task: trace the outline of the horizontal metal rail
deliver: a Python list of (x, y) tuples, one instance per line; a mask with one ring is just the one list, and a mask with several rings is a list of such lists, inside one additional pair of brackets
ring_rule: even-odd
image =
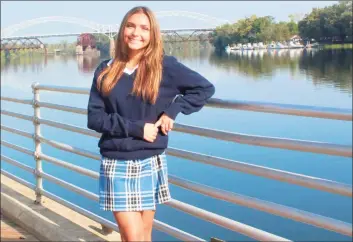
[[(41, 189), (40, 193), (55, 201), (93, 220), (107, 227), (112, 229), (117, 232), (119, 232), (119, 230), (116, 224), (89, 211), (80, 207), (61, 198), (49, 192), (42, 189)], [(205, 240), (181, 230), (169, 225), (155, 219), (153, 225), (154, 228), (158, 230), (168, 234), (174, 237), (183, 241), (205, 241)]]
[[(265, 201), (258, 199), (245, 196), (214, 188), (182, 179), (172, 175), (169, 175), (169, 180), (172, 184), (186, 188), (212, 197), (248, 207), (295, 220), (331, 230), (343, 234), (352, 236), (352, 232), (351, 225), (338, 220), (333, 219), (311, 213), (301, 210)], [(39, 154), (39, 158), (69, 169), (90, 177), (96, 179), (100, 178), (98, 173), (49, 156), (43, 154)]]
[(37, 189), (35, 188), (37, 187), (33, 184), (27, 181), (12, 174), (7, 171), (6, 171), (3, 169), (1, 169), (1, 174), (6, 176), (12, 179), (29, 188), (33, 190)]
[[(217, 189), (203, 185), (184, 180), (171, 175), (169, 175), (169, 181), (173, 184), (216, 198), (252, 208), (296, 220), (334, 231), (346, 235), (352, 236), (352, 232), (351, 225), (338, 220), (333, 219), (318, 215), (306, 212), (306, 211), (288, 207), (273, 203), (232, 193), (227, 191)], [(96, 179), (99, 179), (99, 173), (71, 164), (43, 154), (39, 154), (39, 158), (50, 162)], [(45, 178), (58, 182), (57, 178), (46, 176)], [(79, 193), (84, 192), (83, 189), (74, 186), (73, 189), (80, 189), (80, 191), (74, 190)], [(41, 175), (42, 173), (37, 174)]]
[(169, 182), (177, 186), (178, 186), (218, 199), (226, 201), (232, 203), (266, 212), (272, 214), (287, 218), (312, 225), (339, 233), (353, 237), (352, 236), (352, 224), (347, 223), (342, 221), (319, 215), (302, 210), (286, 206), (239, 194), (234, 193), (227, 191), (215, 188), (198, 183), (190, 181), (171, 175), (169, 175), (168, 178)]
[(40, 90), (51, 91), (67, 93), (82, 94), (86, 94), (86, 95), (90, 93), (90, 89), (88, 88), (67, 87), (63, 86), (47, 85), (40, 84), (37, 82), (32, 84), (32, 89), (36, 90)]
[(5, 110), (1, 110), (1, 114), (18, 118), (30, 121), (36, 122), (50, 126), (66, 130), (94, 137), (98, 138), (102, 135), (96, 132), (85, 128), (81, 128), (73, 125), (64, 124), (62, 123), (44, 119), (40, 118), (35, 118), (32, 116), (21, 114)]
[(40, 118), (39, 117), (38, 122), (41, 124), (49, 125), (50, 126), (63, 129), (74, 132), (79, 133), (90, 136), (98, 138), (102, 137), (100, 136), (102, 135), (96, 132), (85, 128), (81, 128), (73, 125), (69, 125), (53, 121)]
[(31, 133), (30, 133), (16, 129), (8, 127), (4, 125), (1, 125), (1, 130), (3, 130), (13, 133), (29, 138), (33, 138), (33, 134)]
[(35, 120), (34, 119), (33, 116), (26, 115), (13, 112), (5, 110), (2, 109), (1, 111), (1, 115), (2, 114), (13, 117), (26, 120), (31, 121)]
[(33, 103), (32, 99), (29, 100), (14, 98), (1, 96), (1, 100), (3, 101), (7, 101), (12, 102), (24, 104), (32, 105)]
[[(216, 214), (200, 209), (191, 205), (186, 204), (176, 200), (174, 200), (166, 204), (167, 205), (180, 209), (191, 214), (207, 220), (216, 224), (232, 230), (243, 234), (255, 239), (262, 238), (262, 240), (268, 239), (272, 241), (288, 241), (288, 240), (252, 227), (232, 220)], [(92, 200), (97, 201), (99, 200), (98, 195), (97, 195), (79, 187), (50, 175), (44, 172), (37, 172), (37, 174), (46, 179), (77, 193), (86, 197)], [(174, 201), (177, 205), (172, 205)], [(189, 209), (184, 210), (186, 206)], [(212, 217), (212, 220), (208, 219)], [(182, 206), (179, 205), (182, 204)]]
[(31, 156), (34, 156), (34, 151), (28, 149), (21, 146), (16, 145), (3, 140), (1, 140), (1, 145), (4, 145), (5, 146), (16, 150)]
[(37, 106), (46, 108), (59, 110), (69, 112), (80, 114), (87, 114), (87, 109), (78, 108), (69, 106), (55, 104), (44, 102), (35, 102), (35, 105), (39, 105)]
[(205, 155), (193, 152), (172, 148), (167, 148), (166, 153), (169, 155), (179, 157), (185, 159), (203, 163), (205, 164), (212, 165), (228, 169), (242, 172), (259, 176), (290, 183), (316, 189), (338, 194), (352, 197), (352, 186), (345, 184), (329, 180), (304, 175), (280, 170), (256, 165), (246, 163), (213, 156)]
[[(200, 209), (191, 205), (186, 204), (176, 200), (171, 201), (166, 204), (167, 205), (180, 209), (191, 214), (207, 220), (216, 224), (232, 230), (246, 235), (252, 238), (262, 238), (262, 240), (267, 239), (273, 241), (289, 241), (282, 238), (260, 230), (247, 225), (243, 224), (213, 213)], [(37, 174), (44, 178), (66, 188), (70, 190), (86, 197), (97, 202), (99, 199), (97, 195), (79, 187), (43, 172), (38, 172), (37, 170)], [(212, 217), (212, 220), (208, 219)], [(174, 205), (172, 204), (177, 203)]]
[(74, 192), (84, 196), (94, 201), (98, 201), (98, 195), (96, 195), (96, 194), (79, 187), (75, 185), (58, 178), (51, 175), (47, 173), (40, 171), (36, 171), (36, 174), (41, 177), (46, 179), (54, 183), (70, 190)]
[[(182, 158), (215, 166), (238, 171), (259, 176), (290, 183), (302, 186), (321, 190), (346, 196), (352, 197), (352, 186), (345, 184), (325, 179), (303, 175), (301, 174), (260, 166), (232, 160), (206, 155), (174, 148), (167, 148), (165, 152), (169, 155)], [(49, 140), (43, 138), (39, 138), (48, 144), (60, 149), (80, 155), (95, 159), (100, 161), (100, 155), (86, 150), (76, 148), (72, 146)], [(16, 148), (17, 146), (2, 140), (1, 142)]]
[(153, 227), (154, 228), (168, 234), (175, 238), (179, 239), (182, 241), (191, 241), (189, 242), (198, 241), (207, 241), (203, 239), (195, 236), (182, 230), (176, 228), (172, 226), (155, 219), (154, 218)]
[[(298, 105), (282, 104), (274, 103), (234, 101), (229, 100), (225, 100), (214, 98), (210, 98), (205, 106), (220, 108), (233, 109), (251, 111), (271, 113), (292, 115), (301, 116), (311, 117), (332, 119), (352, 121), (352, 110), (341, 109), (335, 108), (319, 108), (310, 106)], [(89, 94), (90, 90), (89, 88), (79, 88), (49, 85), (45, 85), (34, 83), (31, 87), (37, 90), (42, 90), (60, 92), (82, 94)]]
[(60, 160), (56, 158), (43, 154), (39, 154), (39, 158), (43, 160), (47, 161), (51, 163), (71, 170), (87, 176), (92, 178), (97, 179), (99, 178), (99, 174), (98, 173), (93, 171), (70, 163), (65, 161)]
[(33, 134), (27, 132), (1, 125), (1, 129), (10, 132), (20, 135), (25, 137), (38, 139), (41, 142), (49, 145), (56, 148), (73, 153), (79, 155), (83, 156), (97, 160), (101, 160), (101, 156), (99, 154), (75, 147), (62, 143), (47, 139), (41, 136), (37, 136)]
[[(240, 205), (245, 206), (277, 215), (313, 225), (347, 235), (352, 237), (352, 225), (338, 220), (337, 220), (318, 215), (301, 210), (254, 198), (214, 188), (193, 182), (182, 179), (172, 175), (169, 175), (169, 182), (175, 185), (219, 199)], [(71, 164), (40, 153), (39, 158), (50, 162), (88, 176), (95, 179), (99, 179), (99, 173)], [(4, 156), (0, 156), (3, 160), (18, 166), (34, 174), (34, 169)]]
[[(296, 220), (347, 235), (352, 236), (352, 225), (341, 221), (314, 214), (297, 209), (225, 191), (189, 181), (170, 175), (169, 179), (171, 183), (206, 195), (237, 204)], [(172, 148), (167, 148), (167, 154), (203, 163), (265, 177), (352, 197), (352, 187), (349, 185), (323, 179), (245, 163), (191, 152)], [(239, 143), (277, 148), (352, 157), (352, 146), (332, 144), (328, 143), (260, 136), (247, 135), (203, 128), (175, 123), (174, 131), (187, 133), (224, 140)], [(352, 121), (352, 110), (329, 108), (322, 108), (294, 105), (253, 102), (245, 102), (210, 99), (206, 106), (213, 107), (282, 114)], [(172, 200), (168, 205), (222, 226), (246, 235), (252, 238), (262, 240), (269, 240), (288, 241), (287, 239), (271, 234), (176, 200)], [(86, 150), (47, 139), (39, 135), (35, 135), (1, 125), (1, 129), (45, 143), (57, 148), (94, 159), (100, 160), (100, 155)], [(28, 149), (1, 140), (1, 144), (36, 157), (67, 168), (96, 179), (100, 177), (98, 173), (40, 153), (36, 154)], [(98, 200), (97, 195), (43, 172), (31, 168), (19, 162), (2, 155), (3, 160), (33, 173), (39, 177), (45, 178), (91, 199)], [(31, 121), (35, 124), (43, 124), (99, 138), (101, 134), (87, 129), (3, 110), (0, 110), (2, 114)], [(43, 102), (4, 97), (0, 100), (32, 105), (34, 107), (42, 107), (82, 114), (87, 114), (87, 110), (73, 107)], [(42, 90), (82, 94), (89, 94), (89, 89), (41, 85), (35, 83), (31, 86), (35, 91)]]
[(14, 165), (33, 174), (35, 174), (35, 169), (29, 166), (15, 160), (3, 155), (1, 155), (1, 160), (2, 160), (9, 163), (10, 164)]
[(101, 155), (97, 153), (96, 153), (86, 150), (69, 145), (51, 140), (47, 139), (43, 137), (39, 136), (40, 137), (35, 137), (43, 143), (47, 144), (55, 148), (56, 148), (69, 152), (79, 155), (83, 156), (100, 161), (101, 159)]
[(350, 157), (352, 157), (352, 146), (344, 145), (340, 145), (322, 142), (301, 140), (284, 138), (270, 137), (263, 136), (249, 135), (209, 129), (188, 125), (178, 124), (174, 124), (174, 130), (180, 132), (188, 133), (206, 137), (209, 137), (232, 142), (252, 145), (275, 148), (317, 153)]
[[(40, 193), (57, 202), (85, 216), (101, 224), (118, 232), (119, 230), (116, 224), (89, 211), (76, 205), (65, 200), (47, 191), (40, 189)], [(169, 225), (155, 219), (153, 227), (174, 237), (184, 241), (205, 241), (205, 240)], [(24, 180), (2, 169), (1, 168), (1, 173), (6, 176), (33, 190), (37, 190), (36, 189), (35, 185)], [(59, 185), (63, 184), (59, 184), (61, 180), (54, 177), (48, 174), (41, 172), (40, 174), (47, 179), (57, 183)], [(85, 192), (89, 193), (88, 191), (84, 190)]]
[[(266, 147), (309, 152), (341, 156), (348, 157), (352, 157), (352, 147), (348, 145), (341, 145), (323, 142), (301, 140), (284, 138), (271, 137), (251, 135), (222, 131), (175, 123), (174, 130), (178, 132), (182, 132), (207, 137), (215, 138), (221, 140), (251, 145)], [(98, 138), (100, 138), (101, 134), (88, 129), (49, 120), (39, 118), (37, 120), (39, 123), (48, 125), (54, 127), (64, 129), (69, 131), (76, 132)], [(31, 116), (19, 114), (10, 111), (2, 110), (3, 114), (32, 121), (34, 118)]]
[(272, 103), (256, 102), (244, 101), (238, 101), (224, 100), (215, 98), (211, 98), (206, 105), (207, 106), (216, 108), (233, 109), (249, 111), (290, 115), (320, 118), (340, 120), (352, 121), (352, 110), (335, 108), (327, 108), (299, 105), (286, 104)]
[(205, 210), (182, 202), (174, 199), (172, 201), (168, 202), (167, 205), (197, 217), (202, 218), (208, 221), (221, 226), (249, 237), (261, 241), (291, 241), (284, 238), (255, 228), (219, 215)]

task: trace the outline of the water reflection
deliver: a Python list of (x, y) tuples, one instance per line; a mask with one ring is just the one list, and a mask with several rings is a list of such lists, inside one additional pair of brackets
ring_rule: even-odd
[(95, 69), (98, 65), (100, 61), (100, 57), (96, 57), (80, 55), (77, 55), (76, 57), (79, 71), (85, 73), (93, 73)]
[[(204, 64), (210, 65), (218, 71), (225, 71), (232, 74), (241, 75), (245, 78), (251, 78), (251, 80), (261, 81), (279, 75), (278, 70), (284, 70), (283, 78), (289, 79), (291, 77), (300, 76), (304, 79), (308, 79), (312, 81), (314, 85), (328, 85), (343, 92), (352, 94), (352, 50), (321, 50), (313, 49), (305, 50), (301, 49), (283, 50), (264, 50), (242, 51), (235, 51), (228, 54), (224, 52), (218, 53), (205, 44), (196, 43), (190, 44), (181, 43), (176, 45), (165, 44), (165, 54), (176, 56), (181, 61), (191, 62), (200, 66)], [(68, 66), (72, 62), (76, 62), (79, 72), (91, 74), (102, 60), (110, 57), (101, 57), (77, 56), (63, 55), (61, 56), (52, 56), (22, 57), (1, 62), (1, 72), (4, 74), (8, 72), (21, 73), (35, 73), (42, 72), (47, 66), (48, 62), (61, 62)]]
[(12, 72), (16, 72), (14, 73), (20, 72), (25, 73), (28, 71), (32, 73), (37, 73), (42, 72), (45, 67), (47, 66), (49, 56), (23, 56), (22, 57), (11, 59), (6, 59), (1, 61), (1, 72), (5, 73)]
[(265, 50), (243, 51), (234, 51), (229, 54), (213, 52), (209, 57), (210, 64), (218, 68), (226, 69), (228, 72), (239, 73), (251, 77), (256, 80), (261, 80), (265, 77), (271, 77), (275, 75), (278, 69), (287, 69), (292, 77), (303, 72), (309, 78), (313, 80), (314, 84), (321, 85), (331, 85), (339, 89), (344, 92), (352, 93), (352, 50), (318, 50), (314, 49), (308, 50), (298, 49), (286, 50)]
[(328, 50), (326, 51), (317, 51), (314, 56), (313, 54), (308, 54), (299, 59), (299, 67), (306, 75), (311, 77), (315, 85), (332, 85), (337, 88), (345, 92), (352, 93), (352, 51), (342, 50)]

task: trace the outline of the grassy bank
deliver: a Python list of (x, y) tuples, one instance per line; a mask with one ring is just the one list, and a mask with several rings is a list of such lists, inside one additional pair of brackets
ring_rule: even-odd
[(343, 44), (327, 44), (323, 45), (323, 48), (326, 49), (353, 49), (353, 44), (351, 43), (347, 43)]

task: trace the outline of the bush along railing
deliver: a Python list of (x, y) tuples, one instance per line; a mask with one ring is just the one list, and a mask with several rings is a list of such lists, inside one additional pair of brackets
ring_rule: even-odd
[[(98, 180), (99, 174), (95, 172), (45, 154), (41, 151), (41, 144), (43, 143), (59, 149), (96, 160), (100, 161), (100, 154), (48, 139), (42, 136), (40, 130), (41, 124), (78, 133), (88, 136), (99, 138), (100, 134), (90, 130), (67, 124), (40, 118), (40, 107), (86, 115), (88, 110), (79, 108), (49, 103), (40, 101), (40, 91), (48, 91), (89, 95), (89, 89), (46, 85), (40, 85), (35, 82), (32, 86), (34, 96), (33, 100), (26, 100), (8, 97), (0, 97), (4, 101), (32, 105), (34, 109), (34, 116), (25, 115), (2, 109), (1, 114), (34, 122), (34, 130), (33, 134), (7, 126), (1, 125), (2, 130), (33, 139), (35, 146), (35, 151), (1, 140), (2, 145), (33, 156), (36, 162), (35, 169), (1, 154), (1, 160), (21, 168), (33, 174), (36, 178), (36, 184), (32, 184), (2, 169), (1, 173), (34, 190), (36, 195), (36, 203), (41, 203), (42, 194), (102, 224), (103, 228), (120, 231), (116, 224), (63, 199), (45, 190), (42, 184), (42, 179), (46, 179), (88, 198), (98, 202), (98, 195), (55, 177), (42, 170), (42, 160), (66, 168)], [(173, 184), (198, 193), (235, 204), (244, 206), (312, 225), (352, 237), (352, 224), (298, 209), (211, 187), (180, 178), (169, 174), (169, 182)], [(166, 152), (169, 155), (228, 169), (264, 177), (345, 196), (352, 197), (352, 186), (333, 181), (251, 164), (169, 147)], [(176, 123), (174, 129), (176, 131), (238, 143), (292, 150), (348, 157), (352, 157), (352, 146), (318, 142), (240, 134), (198, 127)], [(212, 107), (302, 116), (341, 120), (352, 121), (352, 111), (337, 109), (325, 109), (306, 106), (300, 106), (266, 103), (229, 101), (217, 99), (210, 99), (206, 106)], [(177, 200), (173, 199), (167, 205), (205, 220), (260, 241), (290, 241), (281, 237)], [(155, 219), (154, 228), (184, 241), (205, 241), (203, 239), (164, 223)]]

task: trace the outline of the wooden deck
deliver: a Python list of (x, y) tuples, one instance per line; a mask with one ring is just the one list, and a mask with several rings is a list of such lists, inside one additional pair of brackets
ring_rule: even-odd
[(1, 241), (39, 241), (39, 240), (22, 228), (3, 215), (0, 210), (1, 222)]

